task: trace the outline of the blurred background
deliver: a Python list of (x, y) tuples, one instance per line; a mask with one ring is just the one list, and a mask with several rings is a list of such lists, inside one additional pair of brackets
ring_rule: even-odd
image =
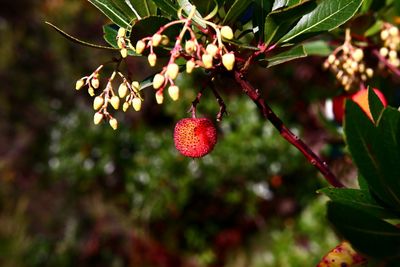
[[(75, 81), (91, 72), (117, 54), (80, 46), (68, 41), (43, 22), (50, 21), (75, 37), (102, 45), (102, 25), (107, 22), (105, 17), (85, 0), (25, 0), (15, 1), (5, 0), (0, 11), (0, 220), (0, 265), (5, 267), (24, 266), (166, 266), (226, 266), (230, 267), (293, 266), (314, 266), (324, 254), (339, 243), (337, 238), (325, 220), (325, 199), (315, 191), (328, 185), (299, 152), (283, 140), (274, 128), (261, 117), (254, 104), (226, 79), (218, 84), (230, 114), (218, 125), (219, 141), (214, 151), (202, 159), (192, 160), (179, 155), (173, 145), (172, 133), (175, 122), (188, 115), (187, 111), (198, 90), (199, 77), (181, 75), (179, 82), (183, 90), (179, 101), (156, 105), (152, 95), (148, 96), (140, 112), (117, 113), (120, 128), (115, 132), (106, 124), (93, 126), (92, 98), (84, 91), (75, 91)], [(343, 152), (343, 143), (339, 126), (323, 117), (324, 100), (339, 93), (333, 79), (321, 66), (323, 59), (312, 57), (267, 70), (254, 68), (251, 79), (264, 93), (268, 102), (288, 126), (326, 159), (336, 174), (350, 184), (355, 176), (349, 158)], [(206, 91), (198, 108), (199, 114), (214, 118), (219, 108), (211, 92)], [(141, 58), (129, 60), (134, 79), (143, 79), (152, 72)]]

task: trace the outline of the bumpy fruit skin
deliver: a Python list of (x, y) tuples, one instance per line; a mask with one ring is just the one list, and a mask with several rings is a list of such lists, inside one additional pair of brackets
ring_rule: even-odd
[(176, 149), (183, 155), (188, 157), (195, 158), (199, 158), (204, 156), (211, 152), (217, 142), (217, 131), (212, 121), (206, 118), (186, 118), (181, 120), (176, 124), (174, 132), (174, 141)]
[[(352, 95), (342, 95), (338, 96), (333, 99), (333, 110), (334, 116), (336, 121), (341, 124), (343, 122), (345, 105), (345, 101), (346, 99), (350, 99), (357, 103), (362, 109), (369, 118), (373, 121), (373, 119), (372, 115), (370, 111), (368, 100), (368, 90), (364, 89), (366, 90), (361, 90), (356, 93)], [(374, 88), (374, 91), (381, 101), (384, 107), (388, 106), (387, 105), (387, 101), (385, 97), (382, 92), (378, 89)]]

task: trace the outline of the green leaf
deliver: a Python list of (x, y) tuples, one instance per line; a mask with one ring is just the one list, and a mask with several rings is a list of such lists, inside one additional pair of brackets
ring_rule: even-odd
[(133, 6), (129, 0), (109, 0), (109, 1), (112, 5), (120, 10), (125, 16), (125, 17), (129, 19), (129, 23), (130, 22), (136, 19), (140, 19), (140, 16)]
[(111, 1), (103, 0), (87, 0), (91, 3), (109, 18), (112, 22), (116, 24), (120, 27), (127, 28), (132, 20), (128, 18), (128, 17), (121, 12), (117, 6), (111, 3)]
[(165, 13), (171, 17), (172, 18), (177, 18), (177, 13), (179, 9), (179, 6), (171, 1), (169, 0), (152, 0), (157, 6), (159, 8)]
[(227, 12), (227, 13), (222, 23), (224, 25), (230, 25), (234, 23), (237, 19), (247, 8), (252, 2), (253, 1), (243, 0), (235, 0), (235, 1)]
[(364, 35), (365, 37), (369, 37), (378, 33), (381, 31), (383, 25), (383, 21), (381, 20), (376, 20), (374, 24), (365, 31)]
[[(187, 0), (177, 0), (179, 5), (186, 14), (189, 15), (195, 7)], [(200, 13), (199, 13), (197, 9), (196, 9), (195, 13), (192, 19), (195, 22), (200, 26), (205, 29), (207, 26), (204, 22), (204, 20)]]
[(313, 55), (318, 56), (327, 56), (332, 53), (333, 49), (330, 47), (326, 41), (318, 40), (317, 41), (313, 41), (305, 43), (303, 45), (306, 52), (309, 56)]
[(315, 0), (307, 0), (295, 5), (283, 8), (278, 9), (273, 11), (266, 17), (264, 29), (264, 41), (266, 45), (274, 42), (278, 40), (289, 31), (297, 21), (304, 15), (308, 13), (313, 10), (316, 6)]
[(255, 0), (254, 3), (253, 29), (254, 28), (258, 27), (258, 31), (255, 32), (255, 37), (257, 41), (262, 40), (264, 40), (264, 35), (265, 29), (264, 31), (265, 24), (265, 20), (267, 16), (271, 11), (273, 2), (268, 0)]
[(307, 14), (301, 18), (294, 28), (293, 28), (279, 41), (284, 42), (294, 41), (295, 38), (297, 42), (298, 41), (316, 35), (322, 32), (331, 30), (341, 25), (351, 18), (356, 12), (360, 6), (363, 0), (323, 0), (313, 11)]
[(295, 47), (291, 49), (273, 56), (266, 59), (262, 59), (261, 61), (263, 62), (267, 62), (267, 66), (268, 68), (274, 66), (284, 63), (289, 61), (307, 56), (307, 54), (302, 45)]
[(397, 218), (393, 211), (381, 206), (370, 194), (368, 190), (364, 190), (344, 188), (323, 188), (318, 191), (321, 192), (328, 196), (331, 200), (335, 202), (339, 202), (362, 210), (380, 218)]
[(145, 17), (157, 15), (157, 6), (154, 1), (150, 0), (121, 0), (123, 1), (127, 1), (132, 3), (131, 5), (134, 9), (141, 17)]
[[(108, 25), (104, 25), (103, 27), (103, 31), (104, 35), (103, 36), (104, 40), (108, 43), (114, 48), (119, 50), (117, 43), (117, 40), (118, 26), (114, 24), (110, 24)], [(128, 55), (135, 56), (140, 56), (140, 55), (135, 53), (133, 50), (129, 49), (128, 50)]]
[(400, 256), (400, 229), (364, 211), (352, 206), (337, 202), (329, 202), (327, 214), (328, 219), (340, 234), (353, 245), (353, 247), (362, 253), (372, 257), (381, 259)]
[(400, 211), (400, 185), (399, 181), (400, 167), (400, 114), (396, 109), (390, 108), (386, 108), (383, 112), (377, 128), (356, 103), (347, 100), (345, 110), (345, 117), (344, 128), (347, 144), (354, 161), (358, 168), (360, 173), (367, 181), (370, 187), (371, 192), (375, 193), (377, 197), (391, 207)]
[(379, 98), (373, 90), (369, 88), (368, 91), (368, 101), (371, 114), (374, 120), (374, 121), (378, 121), (381, 114), (384, 108), (383, 104)]

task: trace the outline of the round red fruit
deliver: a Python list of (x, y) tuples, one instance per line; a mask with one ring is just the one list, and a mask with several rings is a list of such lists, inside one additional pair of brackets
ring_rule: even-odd
[(174, 141), (176, 149), (183, 155), (188, 157), (195, 158), (199, 158), (204, 156), (211, 152), (217, 142), (217, 131), (212, 121), (206, 118), (186, 118), (179, 120), (175, 127), (174, 134)]

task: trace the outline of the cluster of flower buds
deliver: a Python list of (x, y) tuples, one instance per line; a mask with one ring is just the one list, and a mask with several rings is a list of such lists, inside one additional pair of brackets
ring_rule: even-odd
[[(176, 101), (179, 97), (179, 88), (174, 81), (177, 77), (180, 71), (180, 67), (176, 64), (176, 59), (181, 58), (186, 59), (186, 72), (191, 73), (195, 68), (202, 67), (206, 69), (210, 69), (222, 64), (228, 71), (233, 70), (235, 63), (235, 56), (233, 52), (229, 52), (224, 45), (222, 39), (231, 40), (234, 36), (232, 29), (228, 26), (219, 26), (212, 24), (216, 34), (216, 38), (211, 42), (207, 44), (199, 43), (192, 28), (187, 26), (191, 19), (187, 19), (183, 21), (186, 23), (171, 49), (169, 63), (163, 68), (161, 72), (155, 75), (153, 81), (153, 86), (156, 91), (155, 96), (157, 103), (162, 104), (164, 99), (163, 94), (164, 90), (168, 85), (168, 93), (172, 100)], [(153, 48), (162, 45), (168, 45), (169, 41), (168, 37), (162, 34), (169, 26), (176, 24), (177, 21), (173, 21), (160, 28), (154, 35), (143, 38), (137, 41), (135, 49), (137, 54), (142, 54), (147, 48), (149, 51), (147, 59), (150, 66), (154, 67), (157, 62), (157, 56)], [(184, 40), (185, 32), (189, 32), (190, 39)]]
[[(131, 105), (135, 111), (140, 111), (143, 99), (140, 94), (140, 85), (138, 81), (128, 82), (128, 81), (121, 72), (114, 71), (109, 78), (106, 87), (96, 96), (95, 89), (100, 89), (99, 72), (103, 66), (99, 66), (91, 75), (83, 77), (76, 82), (76, 89), (79, 90), (87, 85), (89, 94), (94, 97), (93, 104), (93, 108), (96, 112), (93, 119), (94, 124), (98, 124), (107, 118), (111, 127), (115, 130), (118, 128), (118, 121), (109, 113), (108, 108), (110, 104), (114, 110), (118, 110), (120, 106), (121, 100), (123, 101), (122, 110), (126, 112)], [(118, 92), (114, 92), (113, 83), (117, 74), (119, 75), (122, 80), (118, 88)]]
[(400, 60), (398, 57), (398, 52), (400, 49), (400, 33), (399, 29), (395, 26), (389, 23), (385, 23), (381, 32), (380, 31), (380, 36), (383, 44), (379, 51), (380, 55), (387, 59), (389, 63), (396, 67), (400, 67)]
[(360, 83), (365, 82), (368, 78), (372, 78), (374, 72), (372, 68), (366, 67), (366, 64), (364, 60), (364, 53), (362, 48), (356, 47), (351, 44), (351, 40), (349, 32), (347, 32), (346, 37), (344, 44), (336, 48), (328, 57), (323, 64), (324, 68), (329, 69), (335, 76), (338, 81), (339, 81), (346, 91), (359, 87)]
[(120, 53), (123, 58), (126, 58), (128, 54), (128, 49), (131, 50), (135, 50), (133, 46), (132, 46), (129, 38), (127, 35), (127, 31), (126, 29), (121, 27), (122, 28), (119, 28), (117, 35), (117, 43), (119, 50), (120, 48)]

